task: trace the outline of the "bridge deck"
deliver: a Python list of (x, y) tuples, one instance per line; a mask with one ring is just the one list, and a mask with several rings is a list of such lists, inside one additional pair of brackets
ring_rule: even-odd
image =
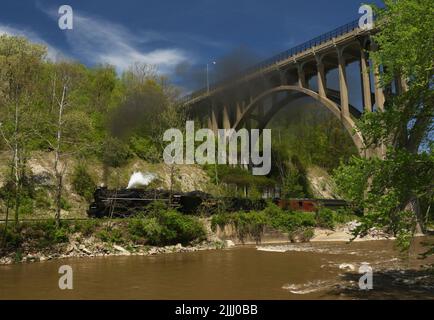
[(356, 36), (368, 33), (370, 32), (359, 28), (359, 20), (355, 20), (324, 34), (274, 56), (255, 65), (238, 74), (232, 76), (211, 86), (209, 92), (205, 88), (197, 91), (183, 98), (184, 105), (190, 105), (224, 90), (229, 86), (238, 83), (246, 82), (266, 73), (272, 72), (296, 63), (301, 60), (312, 58), (317, 53), (322, 53), (345, 43), (352, 39)]

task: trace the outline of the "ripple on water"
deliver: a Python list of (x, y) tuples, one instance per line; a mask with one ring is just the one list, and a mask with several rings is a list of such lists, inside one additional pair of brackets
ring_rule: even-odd
[(287, 290), (293, 294), (302, 295), (317, 292), (328, 289), (336, 285), (337, 283), (336, 281), (332, 280), (317, 280), (313, 281), (309, 281), (305, 283), (301, 284), (286, 284), (282, 286), (282, 289)]
[(357, 251), (350, 251), (347, 249), (336, 247), (323, 247), (306, 243), (300, 243), (296, 244), (274, 245), (257, 246), (257, 251), (272, 252), (280, 253), (291, 252), (299, 252), (318, 253), (333, 254), (338, 255), (342, 254), (355, 255), (361, 255), (364, 253)]

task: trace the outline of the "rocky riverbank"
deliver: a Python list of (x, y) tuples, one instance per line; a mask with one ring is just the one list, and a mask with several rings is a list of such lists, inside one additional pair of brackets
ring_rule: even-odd
[(107, 256), (150, 256), (160, 254), (164, 254), (184, 252), (190, 252), (221, 249), (231, 245), (231, 242), (210, 241), (206, 240), (192, 245), (184, 246), (181, 244), (164, 246), (132, 245), (123, 246), (115, 244), (111, 244), (103, 242), (92, 236), (87, 238), (83, 238), (78, 234), (72, 236), (68, 243), (57, 244), (47, 248), (39, 249), (24, 245), (20, 251), (11, 252), (0, 258), (0, 265), (4, 265), (16, 263), (26, 263), (47, 261), (55, 259), (74, 258), (86, 257), (87, 258)]
[[(258, 244), (252, 239), (245, 239), (244, 242), (240, 242), (235, 231), (229, 228), (226, 232), (219, 231), (215, 232), (211, 230), (209, 218), (202, 220), (206, 233), (206, 239), (202, 241), (194, 241), (187, 245), (183, 245), (179, 243), (175, 245), (157, 246), (152, 246), (144, 244), (136, 244), (132, 242), (116, 243), (104, 241), (98, 235), (95, 231), (89, 235), (85, 235), (81, 232), (72, 233), (68, 235), (67, 241), (43, 246), (40, 238), (38, 242), (25, 235), (30, 231), (24, 230), (24, 242), (20, 245), (19, 249), (12, 249), (0, 251), (0, 265), (20, 263), (40, 262), (55, 259), (87, 257), (87, 258), (107, 256), (147, 256), (151, 255), (221, 249), (228, 248), (238, 245), (249, 245)], [(314, 228), (314, 236), (310, 240), (294, 238), (291, 242), (349, 242), (352, 238), (352, 230), (357, 226), (357, 222), (350, 222), (339, 226), (334, 230), (319, 228)], [(265, 230), (260, 244), (264, 244), (289, 243), (288, 235), (274, 230)], [(363, 241), (393, 239), (390, 235), (384, 233), (378, 230), (373, 229), (366, 237), (354, 239), (357, 241)]]

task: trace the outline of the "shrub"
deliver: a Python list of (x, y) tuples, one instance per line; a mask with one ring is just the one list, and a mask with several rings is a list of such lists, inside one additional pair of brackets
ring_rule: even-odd
[(75, 222), (73, 226), (73, 232), (79, 232), (83, 234), (81, 235), (88, 236), (89, 236), (93, 234), (98, 226), (99, 226), (99, 221), (94, 219), (87, 219), (89, 220), (77, 221)]
[(66, 198), (62, 197), (61, 196), (60, 205), (61, 209), (67, 211), (69, 211), (72, 207), (72, 206)]
[(160, 153), (153, 143), (147, 137), (143, 137), (133, 136), (130, 140), (130, 146), (132, 151), (140, 158), (148, 162), (155, 163), (159, 161), (160, 161)]
[(51, 220), (41, 221), (36, 223), (28, 226), (31, 232), (33, 232), (33, 237), (40, 239), (38, 244), (40, 247), (44, 247), (59, 243), (63, 243), (68, 241), (69, 227), (68, 223), (63, 222), (58, 228), (54, 219), (49, 219)]
[(119, 139), (112, 137), (108, 137), (103, 143), (100, 156), (103, 163), (109, 166), (114, 167), (119, 167), (123, 165), (127, 162), (131, 155), (131, 153), (128, 147), (124, 142)]
[(334, 229), (336, 224), (336, 216), (335, 212), (330, 209), (326, 208), (320, 208), (316, 214), (316, 222), (319, 227), (327, 228), (330, 229)]
[(221, 228), (219, 229), (225, 229), (223, 228), (231, 222), (231, 220), (230, 215), (227, 213), (222, 213), (220, 214), (216, 214), (212, 216), (211, 221), (211, 228), (213, 232), (216, 232), (217, 230), (217, 226)]
[(72, 178), (72, 185), (74, 189), (77, 194), (83, 197), (88, 201), (92, 200), (93, 193), (95, 189), (95, 183), (93, 179), (87, 171), (85, 166), (80, 164), (75, 167)]
[(173, 244), (177, 243), (186, 244), (196, 239), (203, 240), (206, 234), (203, 226), (196, 217), (189, 216), (185, 216), (176, 211), (171, 210), (165, 212), (159, 217), (159, 221), (163, 228), (163, 235), (165, 242), (169, 244)]
[(185, 216), (178, 212), (173, 210), (167, 211), (157, 204), (148, 209), (151, 209), (149, 216), (142, 219), (131, 219), (129, 222), (128, 229), (134, 241), (143, 241), (151, 245), (165, 245), (181, 243), (186, 244), (198, 239), (200, 240), (204, 238), (206, 234), (203, 226), (197, 218), (192, 216)]
[(243, 242), (245, 235), (249, 235), (253, 237), (258, 244), (261, 239), (265, 226), (270, 224), (268, 219), (266, 215), (262, 212), (255, 212), (253, 211), (248, 213), (242, 212), (235, 215), (234, 223), (236, 227), (239, 238)]
[(1, 227), (0, 225), (0, 241), (2, 241), (4, 236), (5, 236), (5, 246), (8, 247), (17, 248), (22, 244), (23, 240), (23, 238), (19, 230), (17, 230), (13, 227), (9, 225), (6, 231), (6, 235), (4, 235), (5, 231), (5, 228), (3, 224)]
[(101, 239), (104, 242), (110, 243), (121, 244), (125, 242), (125, 240), (121, 231), (121, 230), (114, 228), (107, 228), (102, 230), (101, 230), (97, 233), (97, 237)]

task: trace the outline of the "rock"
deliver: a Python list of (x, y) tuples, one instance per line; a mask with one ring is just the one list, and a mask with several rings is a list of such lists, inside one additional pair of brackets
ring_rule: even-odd
[(87, 254), (88, 255), (92, 254), (92, 252), (83, 245), (80, 245), (79, 247), (80, 251), (81, 251)]
[(225, 243), (225, 247), (230, 248), (235, 246), (235, 243), (231, 240), (225, 240), (224, 245)]
[(116, 250), (121, 252), (126, 255), (130, 255), (131, 253), (129, 251), (122, 247), (118, 245), (113, 245), (113, 248), (116, 249)]
[(67, 254), (74, 252), (75, 251), (77, 251), (77, 247), (75, 243), (71, 243), (67, 246), (66, 251)]
[(150, 255), (154, 255), (158, 253), (157, 248), (153, 247), (149, 249), (148, 254)]
[(339, 269), (344, 270), (354, 271), (355, 269), (354, 265), (345, 263), (339, 265)]

